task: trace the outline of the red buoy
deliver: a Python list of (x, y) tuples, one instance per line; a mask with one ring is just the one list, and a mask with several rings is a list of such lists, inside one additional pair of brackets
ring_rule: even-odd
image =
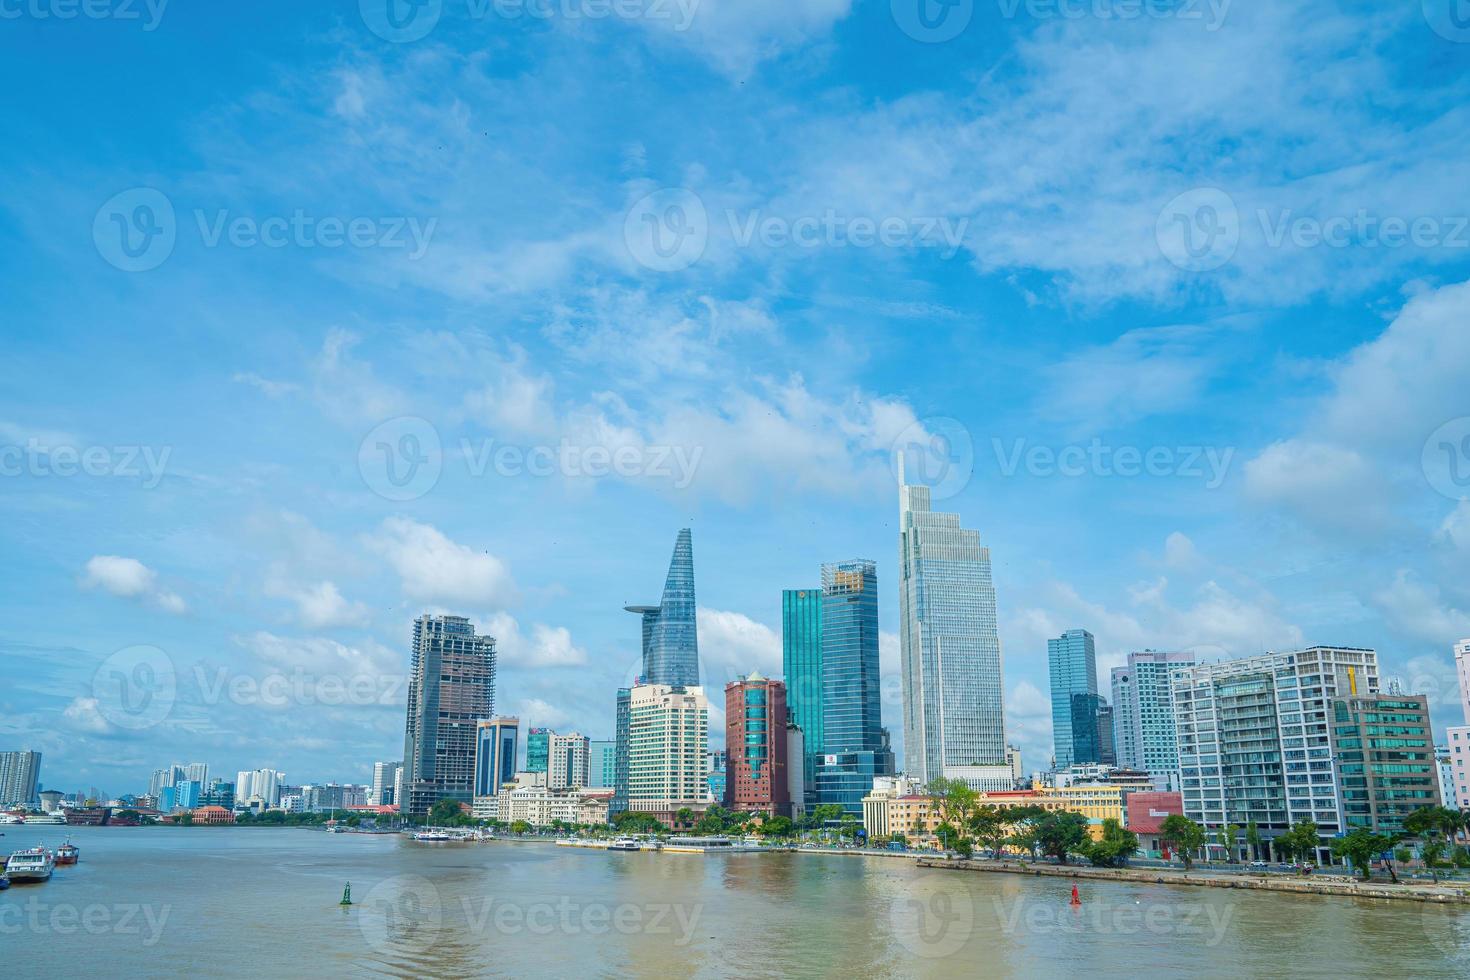
[(1071, 906), (1080, 906), (1081, 903), (1078, 889), (1075, 883), (1072, 887), (1070, 903)]

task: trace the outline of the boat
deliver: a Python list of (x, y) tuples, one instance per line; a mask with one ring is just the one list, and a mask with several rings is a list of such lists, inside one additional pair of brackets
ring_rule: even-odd
[(23, 817), (15, 814), (6, 812), (7, 813), (0, 813), (0, 825), (16, 825), (25, 823)]
[(63, 825), (67, 824), (67, 817), (61, 813), (39, 813), (37, 814), (29, 814), (24, 818), (24, 822), (28, 825)]
[(421, 842), (448, 842), (458, 840), (454, 835), (439, 831), (421, 831), (413, 834), (413, 840)]
[(607, 850), (620, 851), (640, 851), (642, 848), (641, 842), (633, 838), (626, 837), (613, 840), (608, 846)]
[(39, 846), (11, 854), (6, 867), (6, 875), (13, 882), (45, 881), (51, 877), (54, 866), (54, 859), (51, 853)]
[(58, 865), (73, 865), (79, 862), (79, 849), (68, 840), (68, 841), (58, 848), (55, 855), (55, 863)]

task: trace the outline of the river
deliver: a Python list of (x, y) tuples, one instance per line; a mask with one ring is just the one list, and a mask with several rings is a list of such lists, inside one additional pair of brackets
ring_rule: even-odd
[[(0, 843), (9, 852), (39, 841), (55, 847), (69, 834), (82, 851), (79, 865), (58, 868), (51, 881), (0, 891), (0, 969), (5, 976), (53, 978), (81, 973), (232, 976), (839, 977), (1053, 977), (1084, 970), (1091, 976), (1300, 977), (1470, 977), (1470, 915), (1458, 909), (1391, 902), (1140, 884), (1081, 882), (1081, 907), (1071, 907), (1068, 879), (923, 871), (906, 859), (781, 853), (720, 855), (617, 853), (540, 843), (418, 844), (400, 837), (253, 828), (75, 828), (10, 826)], [(344, 909), (338, 903), (348, 882), (355, 905)]]

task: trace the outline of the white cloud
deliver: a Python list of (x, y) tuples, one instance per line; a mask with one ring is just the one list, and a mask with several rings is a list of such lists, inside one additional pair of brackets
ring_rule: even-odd
[(378, 379), (370, 363), (354, 357), (352, 352), (361, 339), (354, 334), (338, 327), (328, 331), (320, 351), (312, 365), (313, 391), (318, 402), (329, 416), (344, 424), (372, 424), (403, 414), (406, 400), (402, 393), (390, 385)]
[(187, 605), (179, 595), (159, 586), (156, 572), (136, 559), (119, 556), (98, 555), (91, 558), (86, 564), (80, 583), (85, 589), (100, 589), (120, 598), (151, 601), (163, 611), (178, 615), (187, 612)]
[(1439, 538), (1450, 543), (1459, 550), (1470, 552), (1470, 500), (1461, 500), (1445, 518), (1436, 534)]
[(244, 384), (255, 388), (271, 398), (279, 398), (299, 390), (300, 386), (294, 383), (271, 380), (253, 372), (237, 372), (231, 378), (232, 382)]
[(69, 729), (86, 734), (106, 735), (113, 733), (113, 728), (99, 710), (99, 699), (79, 697), (72, 700), (62, 712), (63, 720)]
[(295, 603), (302, 626), (311, 629), (348, 626), (362, 626), (368, 619), (368, 610), (362, 603), (345, 599), (335, 584), (324, 580), (295, 592), (291, 597)]
[(1012, 687), (1006, 698), (1005, 705), (1006, 738), (1008, 742), (1020, 748), (1025, 772), (1032, 772), (1048, 769), (1053, 751), (1053, 740), (1049, 697), (1029, 681), (1020, 681)]
[(520, 721), (523, 732), (531, 727), (548, 727), (560, 729), (573, 723), (573, 717), (567, 711), (540, 698), (526, 698), (519, 701), (515, 713)]
[(741, 613), (703, 608), (697, 611), (698, 635), (702, 672), (706, 687), (723, 691), (724, 684), (757, 670), (769, 678), (780, 678), (783, 670), (781, 637), (775, 630)]
[[(669, 3), (656, 8), (669, 12), (664, 16), (645, 16), (637, 19), (638, 24), (671, 43), (681, 43), (691, 45), (720, 72), (734, 79), (744, 79), (762, 62), (825, 37), (835, 23), (847, 17), (852, 0), (700, 0), (696, 3)], [(681, 12), (686, 9), (693, 12), (687, 19)]]
[(236, 643), (254, 655), (260, 666), (291, 676), (297, 672), (314, 678), (333, 677), (345, 678), (392, 677), (405, 674), (409, 663), (406, 656), (375, 643), (358, 646), (350, 646), (331, 639), (318, 637), (285, 637), (265, 631), (233, 637)]
[(1371, 599), (1391, 624), (1408, 635), (1447, 648), (1457, 639), (1470, 635), (1470, 614), (1446, 603), (1437, 585), (1421, 583), (1408, 569), (1398, 569), (1392, 583), (1376, 592)]
[(1391, 524), (1387, 488), (1382, 473), (1355, 449), (1327, 443), (1289, 439), (1269, 445), (1244, 466), (1244, 490), (1248, 498), (1262, 504), (1283, 509), (1308, 525), (1323, 525), (1333, 530), (1382, 531)]
[(1192, 540), (1181, 532), (1176, 531), (1169, 534), (1166, 539), (1164, 557), (1166, 566), (1172, 569), (1184, 571), (1192, 570), (1200, 565), (1202, 560)]
[(1194, 407), (1216, 364), (1199, 348), (1208, 331), (1197, 327), (1166, 327), (1130, 330), (1109, 345), (1084, 349), (1067, 357), (1047, 372), (1047, 390), (1037, 405), (1046, 415), (1093, 428), (1124, 424), (1156, 414)]
[(477, 552), (451, 540), (434, 527), (401, 517), (391, 517), (384, 521), (378, 534), (366, 540), (368, 548), (385, 557), (399, 576), (404, 596), (421, 602), (502, 607), (514, 602), (517, 591), (508, 568), (500, 559), (485, 552)]
[(500, 612), (485, 618), (482, 632), (495, 637), (498, 663), (505, 666), (540, 668), (579, 666), (589, 663), (586, 651), (573, 643), (570, 632), (567, 628), (533, 624), (529, 638), (524, 635), (517, 620), (506, 612)]

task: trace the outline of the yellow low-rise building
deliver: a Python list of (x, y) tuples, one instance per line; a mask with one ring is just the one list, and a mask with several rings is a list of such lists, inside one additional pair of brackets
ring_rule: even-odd
[[(1030, 806), (1039, 806), (1049, 811), (1071, 811), (1080, 813), (1088, 819), (1090, 837), (1101, 839), (1104, 819), (1113, 818), (1124, 824), (1126, 796), (1123, 786), (1090, 785), (1059, 788), (1045, 787), (1035, 790), (981, 793), (976, 796), (978, 804), (1007, 809)], [(901, 787), (885, 786), (876, 789), (863, 799), (865, 828), (870, 838), (891, 837), (900, 834), (912, 840), (931, 840), (942, 820), (937, 801), (929, 796), (901, 793)]]

